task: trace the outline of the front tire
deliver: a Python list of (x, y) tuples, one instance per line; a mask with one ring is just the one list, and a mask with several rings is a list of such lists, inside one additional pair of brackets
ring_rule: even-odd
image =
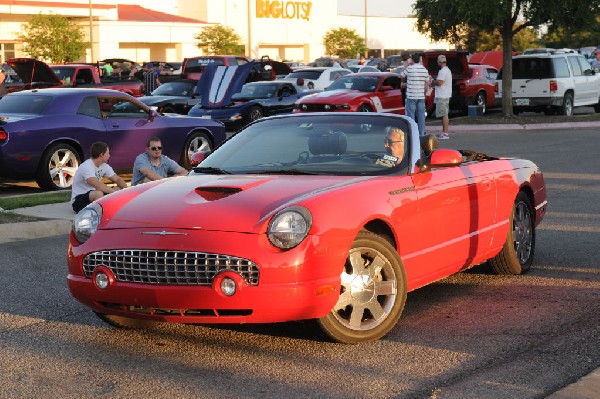
[(207, 134), (198, 132), (193, 132), (188, 138), (185, 143), (181, 161), (182, 167), (188, 170), (191, 168), (191, 158), (193, 154), (199, 151), (213, 151), (213, 145)]
[(328, 337), (337, 342), (353, 344), (375, 340), (387, 334), (396, 324), (401, 315), (406, 301), (407, 285), (405, 274), (401, 259), (392, 244), (384, 238), (370, 232), (363, 230), (357, 236), (350, 250), (341, 275), (341, 287), (339, 299), (330, 313), (326, 316), (317, 320), (317, 324)]
[(521, 192), (517, 195), (509, 220), (509, 229), (505, 243), (500, 253), (488, 261), (492, 269), (496, 274), (511, 275), (519, 275), (528, 271), (533, 261), (535, 248), (535, 233), (533, 213), (532, 207), (528, 197), (525, 193)]
[(103, 314), (98, 312), (94, 312), (101, 320), (110, 325), (114, 327), (125, 329), (150, 329), (154, 328), (161, 323), (148, 320), (130, 318), (122, 316), (112, 315)]
[(476, 97), (475, 100), (475, 105), (482, 108), (482, 115), (485, 115), (487, 110), (486, 105), (487, 107), (486, 93), (484, 92), (478, 92)]
[(262, 118), (264, 116), (261, 108), (257, 106), (253, 106), (249, 111), (248, 116), (249, 123), (251, 123), (257, 120)]
[(69, 189), (72, 186), (74, 174), (81, 163), (81, 158), (78, 152), (70, 145), (63, 143), (58, 143), (51, 146), (43, 153), (36, 175), (36, 182), (42, 189), (48, 191)]
[(368, 105), (364, 104), (357, 109), (357, 112), (373, 112), (372, 108)]

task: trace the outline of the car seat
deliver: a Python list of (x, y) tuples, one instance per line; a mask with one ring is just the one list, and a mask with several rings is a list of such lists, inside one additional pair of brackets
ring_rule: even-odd
[(342, 154), (346, 153), (347, 145), (347, 140), (346, 135), (342, 132), (333, 132), (325, 134), (316, 135), (309, 137), (308, 145), (310, 153), (313, 155), (321, 157), (325, 155), (335, 156), (336, 159)]

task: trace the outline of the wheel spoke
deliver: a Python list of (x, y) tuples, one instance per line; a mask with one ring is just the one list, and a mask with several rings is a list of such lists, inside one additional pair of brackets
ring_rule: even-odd
[(396, 284), (395, 280), (386, 280), (388, 281), (377, 282), (375, 285), (375, 297), (382, 295), (388, 296), (391, 295), (395, 295), (396, 293)]
[(360, 328), (364, 313), (364, 307), (360, 306), (356, 306), (352, 308), (352, 309), (349, 321), (350, 326), (354, 327), (355, 328)]
[(350, 252), (349, 258), (350, 264), (352, 268), (352, 272), (351, 274), (352, 276), (356, 276), (360, 274), (363, 270), (365, 265), (360, 251), (355, 251), (351, 253)]
[(385, 316), (385, 312), (378, 301), (374, 300), (367, 304), (367, 308), (370, 312), (375, 320), (379, 319), (383, 316)]

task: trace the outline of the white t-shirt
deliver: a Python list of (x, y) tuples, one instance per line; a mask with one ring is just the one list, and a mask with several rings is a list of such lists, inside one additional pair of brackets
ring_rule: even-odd
[(444, 82), (441, 86), (435, 86), (435, 98), (451, 98), (452, 94), (452, 75), (450, 69), (446, 66), (440, 69), (437, 76), (437, 80)]
[(413, 99), (425, 99), (425, 85), (427, 81), (428, 83), (430, 77), (427, 69), (420, 63), (416, 63), (411, 65), (401, 73), (407, 78), (407, 83), (406, 98)]
[(87, 179), (91, 177), (95, 177), (101, 182), (103, 177), (109, 178), (115, 175), (114, 170), (108, 164), (104, 163), (97, 168), (91, 159), (88, 159), (79, 166), (73, 178), (71, 201), (71, 204), (78, 195), (83, 194), (95, 189), (94, 187), (87, 183)]

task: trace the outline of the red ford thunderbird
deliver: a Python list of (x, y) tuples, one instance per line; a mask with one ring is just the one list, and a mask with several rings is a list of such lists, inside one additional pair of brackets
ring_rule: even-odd
[(433, 135), (420, 140), (415, 122), (403, 116), (388, 114), (340, 113), (306, 113), (264, 118), (249, 125), (205, 158), (189, 175), (139, 185), (105, 197), (83, 209), (74, 220), (68, 251), (68, 286), (73, 296), (110, 324), (122, 327), (145, 327), (158, 322), (197, 323), (266, 323), (310, 319), (334, 342), (357, 343), (381, 338), (394, 328), (402, 313), (408, 292), (486, 261), (497, 274), (522, 274), (533, 264), (537, 227), (547, 211), (544, 175), (534, 163), (521, 159), (499, 158), (468, 150), (438, 149)]

